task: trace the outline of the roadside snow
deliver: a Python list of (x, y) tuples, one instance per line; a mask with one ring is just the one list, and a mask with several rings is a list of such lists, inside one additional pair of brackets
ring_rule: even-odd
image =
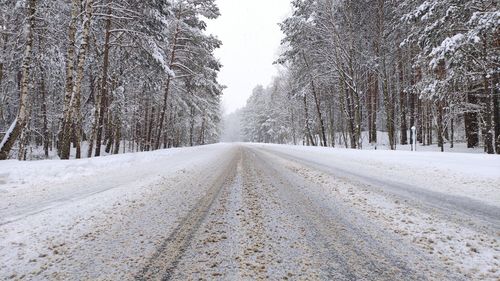
[(437, 192), (476, 199), (491, 205), (500, 206), (500, 157), (495, 155), (460, 153), (419, 152), (376, 150), (354, 150), (334, 148), (257, 144), (245, 144), (252, 146), (268, 149), (317, 163), (329, 167), (361, 174), (383, 180), (388, 180), (413, 185), (417, 187)]
[[(24, 161), (10, 160), (0, 162), (0, 178), (3, 182), (3, 186), (0, 185), (4, 190), (22, 188), (39, 187), (47, 183), (51, 184), (68, 181), (72, 179), (110, 173), (111, 172), (129, 168), (136, 165), (138, 167), (145, 163), (154, 163), (155, 161), (174, 156), (182, 150), (179, 149), (166, 150), (148, 153), (133, 153), (94, 158), (67, 161), (55, 160), (33, 161)], [(159, 168), (156, 163), (153, 168)]]

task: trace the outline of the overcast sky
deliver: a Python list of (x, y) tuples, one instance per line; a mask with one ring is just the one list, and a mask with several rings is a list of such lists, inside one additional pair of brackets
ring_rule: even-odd
[(208, 32), (217, 35), (223, 43), (222, 49), (217, 50), (216, 55), (221, 61), (224, 66), (220, 74), (220, 82), (228, 87), (224, 92), (223, 103), (226, 114), (244, 106), (254, 87), (259, 84), (266, 86), (276, 73), (276, 66), (271, 64), (277, 59), (280, 42), (283, 37), (278, 25), (290, 12), (290, 0), (217, 0), (222, 16), (216, 20), (208, 22)]

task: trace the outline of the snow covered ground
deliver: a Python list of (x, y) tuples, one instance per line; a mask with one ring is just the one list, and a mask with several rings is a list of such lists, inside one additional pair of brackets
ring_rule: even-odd
[(486, 202), (490, 204), (500, 205), (500, 157), (493, 155), (466, 153), (454, 153), (397, 151), (379, 150), (357, 150), (314, 147), (267, 145), (254, 144), (258, 147), (267, 148), (294, 156), (312, 160), (318, 164), (343, 170), (352, 174), (362, 175), (365, 179), (369, 177), (374, 180), (388, 180), (403, 184), (409, 184), (440, 193), (468, 197)]
[[(465, 136), (461, 136), (460, 134), (456, 134), (454, 143), (452, 148), (450, 142), (445, 139), (444, 148), (445, 152), (464, 153), (476, 153), (480, 154), (484, 153), (484, 148), (480, 146), (475, 148), (467, 148)], [(361, 141), (363, 150), (390, 150), (389, 141), (387, 132), (381, 131), (377, 131), (377, 143), (372, 145), (369, 141), (369, 136), (367, 131), (362, 132)], [(441, 148), (437, 144), (436, 142), (431, 145), (427, 145), (417, 144), (417, 150), (421, 152), (440, 152)], [(336, 146), (339, 148), (345, 148), (345, 144), (341, 133), (336, 133)], [(396, 151), (411, 151), (412, 148), (410, 144), (404, 145), (396, 144)], [(400, 132), (396, 132), (396, 138), (400, 140)], [(410, 135), (410, 131), (408, 131), (408, 139)], [(317, 139), (317, 143), (320, 143), (319, 139)], [(482, 141), (479, 143), (482, 144)]]
[(160, 279), (166, 276), (178, 280), (200, 277), (211, 279), (258, 278), (308, 278), (319, 279), (368, 278), (372, 280), (402, 279), (499, 280), (500, 272), (500, 157), (494, 155), (455, 153), (356, 150), (255, 144), (219, 144), (208, 146), (64, 161), (52, 160), (28, 162), (0, 161), (0, 279), (37, 280), (99, 279), (103, 280)]
[[(30, 146), (28, 150), (26, 155), (26, 159), (30, 161), (37, 160), (45, 160), (45, 154), (42, 146)], [(129, 143), (125, 141), (121, 141), (119, 154), (132, 152), (130, 150)], [(89, 146), (89, 144), (86, 140), (81, 143), (82, 158), (87, 158), (87, 154)], [(57, 154), (57, 150), (54, 148), (49, 149), (48, 158), (54, 160), (59, 158)], [(112, 154), (106, 152), (106, 145), (101, 145), (101, 156), (108, 156)], [(11, 152), (11, 159), (17, 159), (18, 151), (16, 147), (14, 147)], [(75, 147), (71, 146), (70, 151), (70, 159), (75, 159), (76, 151)]]
[[(362, 132), (362, 150), (389, 150), (389, 142), (387, 133), (379, 130), (377, 134), (378, 141), (377, 145), (368, 143), (368, 132)], [(455, 141), (453, 149), (452, 147), (451, 149), (449, 141), (445, 141), (445, 152), (461, 153), (484, 154), (484, 147), (467, 148), (467, 144), (464, 141), (464, 136)], [(41, 145), (37, 147), (30, 147), (27, 153), (27, 160), (41, 160), (45, 159), (43, 148)], [(226, 135), (222, 136), (223, 142), (238, 142), (241, 138), (240, 133), (228, 132), (229, 129), (223, 130)], [(440, 152), (440, 148), (437, 144), (427, 145), (422, 145), (418, 144), (417, 148), (419, 152)], [(119, 154), (133, 152), (131, 150), (129, 142), (121, 141)], [(82, 152), (82, 158), (87, 158), (87, 152), (89, 145), (85, 140), (81, 145)], [(339, 132), (336, 136), (337, 140), (336, 145), (339, 148), (343, 148), (346, 146), (342, 141), (342, 136)], [(396, 150), (399, 151), (411, 151), (411, 145), (397, 145)], [(56, 149), (50, 150), (48, 159), (59, 159)], [(105, 152), (106, 145), (101, 145), (101, 156), (108, 156), (111, 154)], [(70, 154), (70, 158), (74, 160), (76, 153), (76, 149), (71, 146)], [(12, 159), (17, 159), (17, 152), (15, 147), (11, 154)], [(235, 122), (239, 125), (237, 117), (235, 120), (231, 120), (230, 122)], [(319, 138), (316, 142), (319, 143)]]

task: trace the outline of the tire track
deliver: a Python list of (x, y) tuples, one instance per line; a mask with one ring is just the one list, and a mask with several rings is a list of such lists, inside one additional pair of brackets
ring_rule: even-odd
[(297, 222), (301, 221), (307, 225), (315, 239), (308, 242), (316, 245), (317, 254), (326, 260), (324, 269), (329, 274), (328, 280), (461, 280), (463, 279), (444, 268), (427, 261), (428, 256), (417, 249), (397, 238), (385, 230), (370, 222), (359, 213), (349, 208), (335, 198), (330, 198), (331, 202), (324, 201), (323, 194), (314, 194), (311, 182), (307, 182), (299, 175), (289, 171), (279, 163), (273, 161), (263, 153), (255, 152), (253, 161), (269, 182), (273, 182), (281, 192), (281, 199), (290, 202), (290, 212), (297, 214)]
[(207, 216), (212, 206), (221, 193), (223, 189), (231, 185), (235, 177), (238, 160), (241, 156), (239, 150), (233, 159), (229, 162), (224, 170), (216, 178), (210, 185), (206, 195), (199, 200), (191, 211), (183, 218), (181, 222), (172, 232), (151, 258), (149, 263), (136, 275), (135, 280), (170, 280), (172, 275), (184, 253), (189, 246), (194, 235)]
[(237, 172), (234, 182), (228, 187), (223, 189), (209, 211), (207, 217), (193, 235), (191, 242), (171, 275), (171, 280), (328, 280), (319, 272), (322, 262), (314, 256), (314, 250), (309, 247), (308, 240), (303, 237), (306, 230), (302, 224), (296, 224), (296, 215), (287, 211), (279, 199), (272, 181), (265, 177), (260, 170), (255, 168), (256, 164), (248, 151), (244, 150), (237, 167)]
[[(306, 159), (278, 151), (267, 148), (258, 148), (255, 150), (267, 153), (279, 158), (312, 168), (315, 170), (323, 172), (331, 176), (346, 180), (354, 184), (368, 186), (372, 190), (382, 194), (388, 194), (405, 200), (417, 207), (426, 211), (432, 210), (441, 214), (446, 220), (461, 221), (466, 217), (475, 226), (483, 228), (491, 233), (498, 233), (500, 222), (500, 208), (495, 206), (489, 205), (475, 199), (441, 193), (417, 187), (409, 183), (404, 183), (396, 182), (391, 180), (381, 179), (363, 174), (362, 171), (354, 171), (348, 170), (338, 167), (329, 166)], [(466, 223), (465, 227), (469, 227)]]
[(262, 193), (267, 193), (262, 180), (255, 176), (256, 174), (252, 166), (248, 164), (248, 158), (245, 152), (245, 163), (242, 178), (243, 176), (242, 194), (243, 194), (240, 219), (243, 227), (243, 231), (246, 238), (242, 243), (243, 252), (241, 256), (238, 260), (243, 278), (257, 280), (264, 280), (269, 279), (267, 268), (272, 260), (272, 256), (268, 251), (272, 250), (272, 246), (270, 242), (270, 237), (266, 234), (265, 215), (264, 211)]
[(206, 217), (194, 234), (190, 244), (183, 256), (179, 259), (179, 263), (171, 275), (171, 280), (241, 280), (237, 259), (239, 255), (241, 244), (238, 233), (241, 228), (238, 217), (241, 204), (241, 181), (242, 158), (239, 159), (237, 168), (237, 172), (231, 184), (223, 188), (221, 192), (212, 205)]

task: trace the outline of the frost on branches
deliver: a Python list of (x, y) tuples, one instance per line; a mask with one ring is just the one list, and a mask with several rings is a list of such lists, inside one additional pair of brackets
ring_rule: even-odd
[[(220, 113), (220, 98), (223, 88), (217, 81), (220, 64), (213, 54), (222, 42), (205, 32), (205, 20), (217, 18), (220, 13), (214, 1), (162, 0), (145, 1), (133, 0), (74, 0), (70, 1), (52, 0), (31, 0), (27, 1), (7, 1), (0, 6), (0, 139), (4, 139), (1, 155), (23, 159), (50, 158), (58, 156), (62, 159), (88, 157), (132, 151), (144, 151), (162, 148), (211, 143), (218, 140)], [(14, 123), (12, 130), (7, 129)]]
[[(268, 90), (254, 92), (245, 111), (244, 128), (252, 141), (299, 143), (308, 145), (341, 146), (360, 149), (367, 145), (376, 149), (383, 139), (390, 150), (412, 143), (415, 138), (420, 145), (427, 146), (436, 144), (443, 151), (460, 141), (470, 148), (483, 148), (486, 153), (500, 153), (500, 39), (500, 25), (498, 1), (454, 0), (364, 1), (314, 0), (310, 1), (294, 0), (292, 14), (280, 24), (284, 34), (282, 54), (278, 60), (287, 74), (278, 76)], [(286, 90), (280, 90), (280, 102), (268, 102), (275, 84), (288, 85)], [(286, 122), (280, 123), (284, 128), (276, 125), (276, 110)], [(416, 137), (412, 133), (411, 127), (416, 127)]]

